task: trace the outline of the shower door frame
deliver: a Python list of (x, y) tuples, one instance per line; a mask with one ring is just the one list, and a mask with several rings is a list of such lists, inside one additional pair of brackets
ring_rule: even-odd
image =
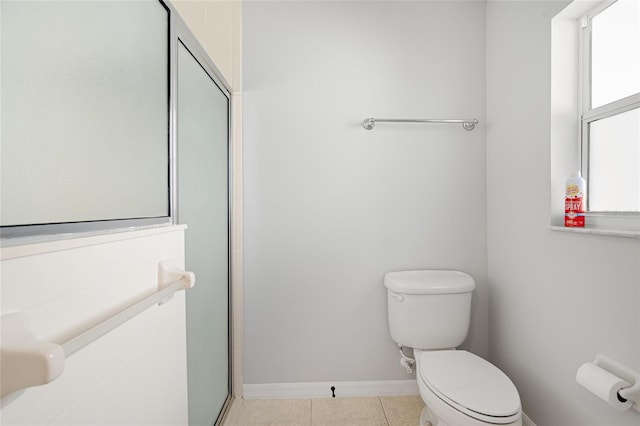
[(220, 425), (230, 408), (235, 393), (233, 375), (233, 345), (232, 284), (233, 280), (232, 271), (232, 261), (233, 251), (231, 245), (233, 228), (232, 224), (233, 212), (232, 196), (233, 192), (232, 170), (233, 148), (233, 134), (232, 130), (233, 116), (233, 104), (231, 87), (195, 36), (173, 6), (168, 2), (161, 0), (170, 10), (170, 95), (170, 126), (171, 142), (170, 146), (171, 170), (170, 178), (171, 196), (171, 216), (173, 225), (178, 225), (180, 218), (179, 206), (178, 165), (178, 49), (181, 42), (221, 91), (228, 100), (227, 143), (227, 203), (228, 207), (227, 216), (227, 269), (228, 273), (227, 288), (227, 319), (228, 323), (227, 336), (228, 345), (227, 350), (228, 363), (227, 368), (227, 396), (213, 425)]

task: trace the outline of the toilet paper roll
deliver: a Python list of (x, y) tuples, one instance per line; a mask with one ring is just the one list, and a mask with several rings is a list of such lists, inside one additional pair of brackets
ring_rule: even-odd
[(578, 369), (576, 377), (577, 382), (616, 409), (623, 411), (628, 409), (633, 405), (633, 401), (622, 402), (618, 396), (618, 390), (632, 386), (628, 382), (614, 375), (608, 371), (592, 363), (585, 363)]

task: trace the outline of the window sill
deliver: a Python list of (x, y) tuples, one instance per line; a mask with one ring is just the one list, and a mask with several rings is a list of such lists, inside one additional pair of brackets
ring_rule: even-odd
[(617, 229), (593, 228), (572, 228), (561, 226), (548, 226), (547, 229), (554, 231), (567, 232), (571, 233), (600, 235), (609, 236), (629, 238), (640, 239), (640, 231), (623, 230)]

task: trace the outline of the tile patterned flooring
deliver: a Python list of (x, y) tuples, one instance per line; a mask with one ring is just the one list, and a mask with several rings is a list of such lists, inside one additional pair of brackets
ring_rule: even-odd
[(420, 414), (424, 404), (419, 396), (387, 396), (383, 397), (331, 398), (275, 400), (236, 400), (223, 426), (418, 426)]

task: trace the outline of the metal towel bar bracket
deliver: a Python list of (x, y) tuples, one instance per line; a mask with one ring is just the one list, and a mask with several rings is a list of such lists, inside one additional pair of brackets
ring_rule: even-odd
[(375, 127), (376, 123), (382, 122), (397, 123), (434, 123), (457, 124), (461, 124), (465, 130), (470, 131), (474, 129), (479, 120), (475, 119), (388, 119), (370, 118), (366, 118), (362, 123), (363, 127), (368, 130), (371, 130)]
[(1, 316), (1, 342), (0, 365), (2, 406), (26, 388), (45, 384), (54, 380), (62, 374), (65, 364), (65, 358), (86, 345), (157, 303), (159, 305), (169, 300), (176, 291), (192, 288), (196, 282), (194, 273), (178, 269), (172, 263), (165, 261), (158, 264), (158, 291), (132, 304), (105, 320), (84, 330), (63, 343), (47, 342), (40, 340), (32, 333), (26, 313), (21, 311), (6, 314)]

